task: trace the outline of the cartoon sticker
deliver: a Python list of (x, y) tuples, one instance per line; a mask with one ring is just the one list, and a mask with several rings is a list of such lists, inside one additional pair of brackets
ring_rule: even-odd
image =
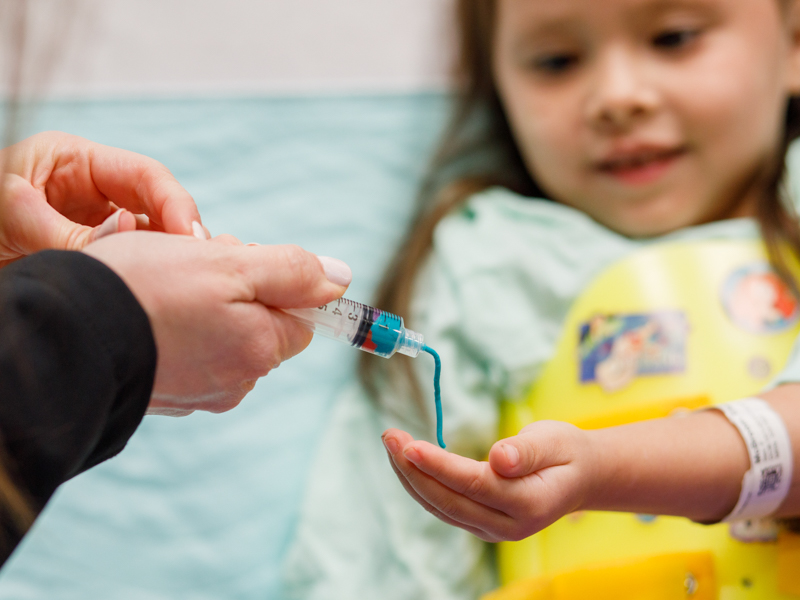
[(774, 273), (767, 262), (758, 262), (736, 269), (725, 281), (721, 289), (721, 299), (727, 315), (738, 327), (752, 333), (761, 334), (775, 333), (786, 330), (796, 322), (800, 313), (797, 299), (787, 285)]
[(686, 316), (682, 311), (667, 310), (649, 313), (598, 315), (579, 327), (579, 339), (580, 383), (598, 383), (606, 392), (620, 391), (641, 376), (684, 372), (686, 367), (686, 345), (689, 328)]

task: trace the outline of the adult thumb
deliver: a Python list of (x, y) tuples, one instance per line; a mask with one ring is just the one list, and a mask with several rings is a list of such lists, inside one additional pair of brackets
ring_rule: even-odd
[[(85, 246), (106, 236), (127, 231), (132, 231), (136, 229), (136, 220), (133, 214), (123, 209), (119, 209), (110, 215), (99, 225), (95, 227), (89, 227), (73, 222), (54, 210), (55, 214), (50, 216), (50, 240), (41, 240), (45, 243), (49, 242), (48, 248), (67, 250), (82, 250)], [(48, 232), (43, 230), (42, 235), (47, 236)]]

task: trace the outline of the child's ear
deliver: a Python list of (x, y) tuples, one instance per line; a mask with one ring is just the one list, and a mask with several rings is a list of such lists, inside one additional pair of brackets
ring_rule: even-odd
[(787, 86), (791, 95), (800, 95), (800, 1), (796, 0), (783, 0), (784, 9), (789, 45), (788, 50), (789, 54), (788, 59)]

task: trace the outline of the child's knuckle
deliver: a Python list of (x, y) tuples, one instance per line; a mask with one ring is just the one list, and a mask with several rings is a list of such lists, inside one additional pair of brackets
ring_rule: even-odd
[(475, 499), (484, 497), (486, 488), (485, 481), (482, 474), (474, 474), (470, 479), (465, 489), (465, 495), (470, 498)]
[(459, 509), (457, 501), (451, 497), (444, 497), (438, 504), (438, 510), (446, 517), (450, 519), (454, 519), (459, 513)]

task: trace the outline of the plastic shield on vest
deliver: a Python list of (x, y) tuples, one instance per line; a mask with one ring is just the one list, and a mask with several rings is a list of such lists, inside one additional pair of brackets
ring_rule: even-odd
[[(504, 403), (501, 436), (509, 436), (534, 419), (556, 419), (590, 429), (663, 417), (759, 393), (784, 366), (800, 330), (798, 301), (771, 268), (762, 244), (757, 241), (723, 240), (652, 245), (614, 264), (594, 280), (570, 309), (554, 356), (524, 400)], [(718, 598), (781, 599), (800, 598), (800, 562), (786, 548), (798, 546), (792, 536), (780, 536), (774, 523), (701, 526), (683, 518), (619, 513), (585, 512), (566, 516), (543, 531), (523, 541), (501, 543), (498, 554), (502, 587), (487, 599), (625, 599)], [(788, 265), (795, 278), (800, 274), (796, 261)]]

